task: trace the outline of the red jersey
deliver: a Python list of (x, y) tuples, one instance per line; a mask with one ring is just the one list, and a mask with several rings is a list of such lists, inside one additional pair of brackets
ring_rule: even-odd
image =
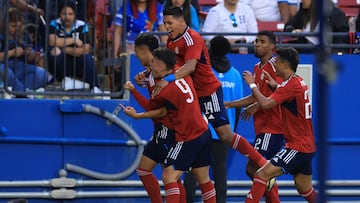
[[(153, 105), (152, 98), (148, 99), (142, 95), (140, 93), (137, 89), (133, 89), (133, 91), (131, 91), (131, 93), (137, 102), (147, 111), (156, 109), (156, 106)], [(165, 116), (161, 118), (156, 118), (152, 119), (154, 126), (159, 123), (161, 123), (170, 129), (174, 129), (173, 128), (171, 121), (170, 121), (168, 116)], [(150, 96), (152, 92), (155, 86), (157, 81), (159, 81), (158, 79), (154, 79), (154, 78), (151, 73), (148, 76), (148, 81), (146, 85)]]
[(197, 93), (198, 97), (208, 96), (215, 92), (221, 85), (221, 84), (212, 71), (208, 51), (204, 41), (200, 34), (193, 30), (188, 27), (182, 35), (177, 38), (173, 40), (169, 38), (167, 42), (167, 47), (173, 51), (174, 51), (177, 57), (177, 65), (180, 67), (184, 65), (187, 60), (196, 59), (197, 63), (195, 71), (191, 75), (194, 82), (194, 86)]
[(173, 128), (175, 132), (176, 141), (190, 141), (202, 135), (208, 128), (207, 124), (203, 118), (199, 107), (198, 98), (194, 89), (192, 80), (190, 76), (185, 77), (171, 82), (155, 97), (156, 99), (155, 104), (159, 107), (166, 107), (168, 111), (167, 117), (169, 117), (172, 123)]
[(312, 111), (310, 101), (308, 95), (308, 88), (304, 81), (300, 76), (294, 75), (287, 80), (283, 82), (280, 86), (270, 97), (275, 100), (279, 104), (281, 104), (283, 120), (284, 133), (284, 137), (286, 141), (285, 146), (289, 148), (297, 150), (303, 153), (312, 153), (316, 151), (313, 128), (312, 123)]
[[(280, 105), (267, 110), (259, 109), (254, 115), (254, 127), (256, 135), (262, 133), (283, 134), (282, 125), (283, 125), (282, 120), (281, 109)], [(260, 67), (260, 62), (255, 65), (254, 70), (254, 74), (255, 82), (260, 91), (265, 97), (269, 97), (274, 91), (266, 82), (263, 71), (267, 71), (277, 82), (279, 85), (283, 81), (280, 77), (276, 76), (276, 71), (273, 65), (274, 59), (275, 58), (271, 58), (264, 66)]]

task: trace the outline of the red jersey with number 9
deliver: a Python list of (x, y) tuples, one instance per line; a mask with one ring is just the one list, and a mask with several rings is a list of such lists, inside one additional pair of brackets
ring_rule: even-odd
[(168, 111), (167, 117), (171, 120), (173, 128), (175, 131), (176, 141), (189, 141), (194, 139), (198, 137), (204, 133), (208, 128), (207, 124), (203, 118), (200, 109), (197, 96), (194, 88), (192, 80), (190, 76), (185, 77), (171, 82), (155, 97), (154, 102), (158, 107), (166, 107)]

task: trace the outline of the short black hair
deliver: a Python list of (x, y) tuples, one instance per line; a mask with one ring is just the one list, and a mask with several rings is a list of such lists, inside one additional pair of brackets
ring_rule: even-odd
[(258, 36), (267, 36), (274, 45), (276, 42), (276, 38), (273, 32), (267, 30), (263, 30), (263, 31), (258, 32)]
[(277, 49), (276, 52), (278, 56), (281, 60), (286, 60), (289, 64), (292, 70), (295, 72), (297, 71), (297, 67), (299, 63), (299, 55), (297, 51), (297, 50), (292, 47), (282, 47)]
[(60, 4), (58, 6), (58, 13), (60, 14), (62, 10), (64, 7), (68, 7), (72, 8), (75, 14), (76, 14), (76, 12), (77, 2), (74, 0), (62, 0)]
[(159, 47), (159, 40), (155, 35), (146, 33), (142, 33), (138, 35), (134, 42), (135, 46), (140, 46), (144, 45), (148, 47), (150, 51), (153, 51)]
[(210, 51), (212, 55), (216, 56), (220, 56), (220, 57), (224, 56), (230, 52), (231, 50), (231, 45), (227, 38), (221, 35), (218, 35), (214, 37), (210, 40), (210, 47), (209, 51)]
[(170, 15), (174, 17), (174, 18), (178, 18), (180, 17), (184, 18), (184, 13), (182, 8), (174, 6), (168, 6), (170, 7), (166, 7), (163, 11), (163, 16)]
[(175, 68), (174, 67), (176, 63), (176, 54), (171, 50), (167, 48), (158, 48), (153, 51), (153, 56), (158, 59), (164, 62), (167, 70), (171, 70)]

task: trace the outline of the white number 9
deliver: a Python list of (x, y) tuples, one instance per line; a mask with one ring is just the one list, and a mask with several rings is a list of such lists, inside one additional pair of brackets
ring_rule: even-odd
[(175, 83), (184, 94), (189, 94), (189, 98), (186, 99), (187, 104), (188, 103), (192, 103), (194, 100), (194, 96), (190, 87), (187, 83), (182, 77), (181, 79), (175, 80)]

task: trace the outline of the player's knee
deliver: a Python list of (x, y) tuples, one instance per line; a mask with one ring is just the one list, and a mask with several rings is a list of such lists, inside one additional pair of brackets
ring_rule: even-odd
[(255, 177), (260, 177), (261, 179), (266, 180), (266, 181), (270, 179), (270, 178), (265, 172), (262, 167), (261, 169), (260, 167), (260, 169), (256, 171), (254, 177), (257, 176)]
[(246, 166), (246, 174), (250, 179), (254, 179), (253, 178), (255, 174), (258, 169), (257, 165), (250, 161), (249, 160)]

